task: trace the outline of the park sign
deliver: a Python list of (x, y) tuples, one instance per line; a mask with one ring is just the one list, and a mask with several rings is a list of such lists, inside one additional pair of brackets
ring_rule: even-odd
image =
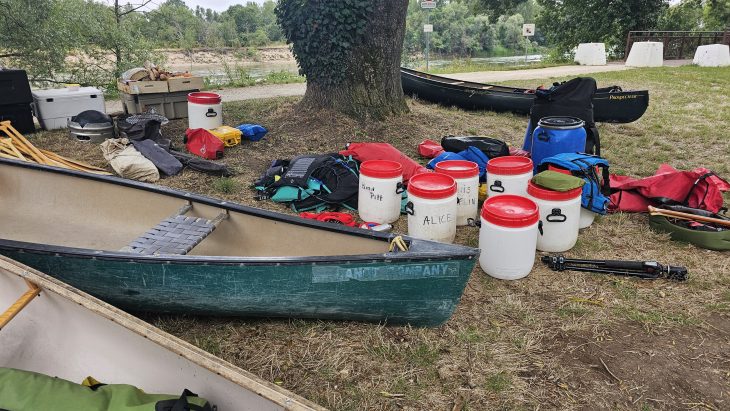
[(523, 24), (523, 36), (527, 37), (534, 36), (535, 30), (535, 24)]
[(424, 9), (431, 9), (436, 8), (436, 1), (422, 0), (421, 3), (421, 8)]
[(424, 24), (423, 28), (423, 32), (425, 33), (429, 33), (433, 32), (433, 25), (431, 24)]

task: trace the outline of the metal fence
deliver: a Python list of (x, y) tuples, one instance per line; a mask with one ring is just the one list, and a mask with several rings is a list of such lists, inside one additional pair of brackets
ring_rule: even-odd
[(726, 44), (730, 45), (730, 27), (724, 31), (630, 31), (627, 38), (624, 58), (628, 56), (631, 48), (634, 42), (652, 41), (663, 43), (664, 60), (683, 59), (693, 58), (696, 48), (702, 45), (715, 44)]

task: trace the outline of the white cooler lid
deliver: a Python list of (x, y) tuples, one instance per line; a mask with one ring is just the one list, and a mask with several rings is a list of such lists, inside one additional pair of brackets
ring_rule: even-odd
[(67, 99), (71, 98), (84, 97), (96, 94), (99, 95), (103, 95), (101, 91), (94, 87), (81, 87), (77, 90), (73, 90), (70, 88), (36, 90), (32, 91), (33, 98), (38, 100), (50, 98), (59, 99)]

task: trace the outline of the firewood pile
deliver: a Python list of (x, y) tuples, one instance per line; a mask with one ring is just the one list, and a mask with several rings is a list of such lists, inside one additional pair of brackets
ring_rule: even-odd
[(12, 126), (10, 121), (2, 121), (0, 124), (0, 158), (4, 158), (32, 162), (39, 164), (52, 166), (102, 175), (112, 175), (110, 173), (101, 168), (96, 167), (80, 161), (67, 158), (50, 151), (37, 148)]
[(179, 77), (192, 77), (191, 73), (187, 71), (183, 72), (170, 72), (149, 62), (147, 62), (144, 67), (131, 69), (122, 74), (122, 80), (143, 81), (166, 81), (167, 79)]

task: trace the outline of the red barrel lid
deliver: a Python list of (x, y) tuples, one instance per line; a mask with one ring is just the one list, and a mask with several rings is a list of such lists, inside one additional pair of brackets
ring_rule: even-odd
[(528, 182), (527, 193), (536, 198), (551, 201), (560, 201), (571, 200), (582, 195), (582, 187), (578, 187), (574, 189), (564, 192), (547, 189), (539, 186), (531, 181)]
[(221, 103), (221, 97), (219, 94), (207, 92), (193, 92), (188, 94), (188, 102), (199, 104), (217, 104)]
[(486, 221), (499, 226), (511, 228), (518, 228), (531, 226), (539, 221), (539, 209), (536, 203), (528, 198), (510, 194), (490, 197), (484, 202), (481, 213), (482, 218)]
[(504, 156), (498, 157), (489, 160), (487, 164), (487, 172), (502, 175), (515, 175), (527, 173), (533, 171), (533, 163), (530, 158), (519, 156)]
[(435, 169), (436, 172), (448, 175), (454, 178), (469, 178), (479, 175), (479, 168), (477, 164), (473, 162), (464, 160), (445, 160), (436, 164)]
[(408, 193), (426, 199), (440, 199), (447, 198), (453, 195), (457, 192), (457, 186), (455, 181), (452, 177), (445, 174), (433, 173), (422, 173), (411, 177), (408, 183)]
[(367, 176), (377, 178), (393, 178), (402, 176), (402, 172), (403, 168), (401, 164), (397, 162), (388, 160), (370, 160), (362, 162), (360, 169), (360, 173)]

